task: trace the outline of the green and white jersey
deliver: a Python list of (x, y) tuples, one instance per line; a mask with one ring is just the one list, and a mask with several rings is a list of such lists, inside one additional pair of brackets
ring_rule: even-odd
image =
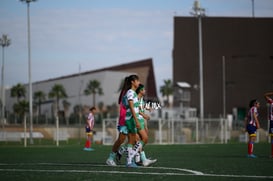
[[(140, 110), (138, 111), (144, 113), (145, 111), (144, 105), (145, 107), (144, 103), (145, 105), (143, 98), (142, 96), (139, 100), (139, 108)], [(142, 115), (139, 114), (139, 119), (144, 119)]]
[(143, 98), (142, 96), (139, 100), (140, 110), (140, 112), (145, 112), (145, 103), (143, 99)]
[(131, 109), (130, 111), (129, 104), (129, 100), (133, 100), (134, 106), (134, 110), (138, 117), (139, 109), (139, 102), (138, 97), (135, 91), (131, 89), (129, 90), (128, 90), (124, 98), (125, 98), (126, 114), (126, 118), (124, 119), (129, 120), (130, 120), (132, 116)]

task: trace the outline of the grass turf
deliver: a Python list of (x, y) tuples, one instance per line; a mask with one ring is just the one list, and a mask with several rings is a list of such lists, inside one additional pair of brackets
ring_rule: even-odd
[(158, 159), (158, 162), (151, 167), (139, 168), (125, 168), (125, 159), (123, 158), (123, 164), (118, 167), (108, 167), (105, 163), (112, 146), (94, 145), (95, 151), (89, 152), (83, 151), (83, 146), (74, 142), (69, 144), (63, 143), (58, 147), (51, 145), (32, 145), (25, 148), (21, 145), (9, 144), (0, 144), (0, 176), (1, 180), (38, 180), (40, 181), (47, 180), (106, 180), (185, 180), (189, 181), (196, 180), (206, 181), (245, 180), (273, 180), (273, 159), (269, 159), (270, 151), (270, 145), (266, 143), (255, 144), (255, 153), (259, 157), (255, 159), (246, 158), (247, 144), (206, 144), (184, 145), (148, 145), (145, 151), (147, 155)]

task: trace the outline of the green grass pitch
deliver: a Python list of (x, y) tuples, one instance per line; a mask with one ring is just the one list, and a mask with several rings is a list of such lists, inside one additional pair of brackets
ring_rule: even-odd
[(129, 181), (140, 180), (164, 180), (170, 181), (177, 180), (194, 181), (192, 180), (209, 181), (228, 181), (232, 180), (239, 181), (244, 180), (248, 181), (261, 180), (273, 180), (273, 159), (269, 159), (270, 151), (270, 143), (261, 143), (255, 144), (254, 151), (258, 158), (254, 159), (250, 158), (246, 158), (247, 145), (243, 143), (231, 144), (204, 144), (182, 145), (146, 145), (145, 150), (148, 157), (157, 158), (159, 161), (150, 167), (128, 168), (125, 167), (125, 158), (123, 158), (123, 164), (116, 167), (107, 166), (105, 163), (112, 146), (94, 145), (95, 151), (89, 152), (83, 151), (83, 145), (76, 142), (69, 142), (69, 144), (62, 142), (59, 147), (51, 145), (34, 144), (25, 148), (22, 144), (16, 145), (17, 144), (0, 143), (0, 180), (7, 181), (19, 180), (17, 181), (32, 180), (46, 181), (57, 180), (73, 181), (80, 180), (108, 180), (106, 181), (123, 180)]

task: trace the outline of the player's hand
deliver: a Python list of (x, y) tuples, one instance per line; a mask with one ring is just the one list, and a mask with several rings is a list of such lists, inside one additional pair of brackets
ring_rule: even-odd
[(256, 125), (257, 129), (259, 129), (260, 128), (260, 124), (259, 123)]
[(140, 128), (140, 124), (138, 120), (136, 122), (136, 128)]
[(146, 115), (144, 116), (143, 116), (145, 120), (148, 120), (146, 121), (150, 120), (150, 117)]

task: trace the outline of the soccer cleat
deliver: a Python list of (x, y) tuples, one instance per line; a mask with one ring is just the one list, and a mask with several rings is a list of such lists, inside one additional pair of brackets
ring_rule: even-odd
[(141, 166), (143, 165), (142, 161), (138, 161), (140, 162), (136, 162), (136, 165)]
[(94, 151), (94, 149), (92, 148), (85, 148), (82, 150), (87, 151)]
[(157, 162), (157, 159), (151, 159), (153, 160), (150, 159), (152, 162), (153, 163)]
[(137, 168), (138, 166), (133, 162), (130, 164), (126, 164), (126, 167), (133, 168)]
[(117, 166), (115, 162), (113, 162), (115, 161), (108, 158), (106, 162), (107, 165), (112, 166)]
[(147, 159), (143, 161), (143, 166), (145, 167), (149, 166), (157, 161), (156, 159), (153, 160)]
[(257, 158), (257, 156), (253, 154), (248, 154), (247, 157), (250, 158)]
[(116, 162), (120, 164), (121, 163), (121, 159), (122, 155), (118, 152), (117, 153), (115, 159)]

